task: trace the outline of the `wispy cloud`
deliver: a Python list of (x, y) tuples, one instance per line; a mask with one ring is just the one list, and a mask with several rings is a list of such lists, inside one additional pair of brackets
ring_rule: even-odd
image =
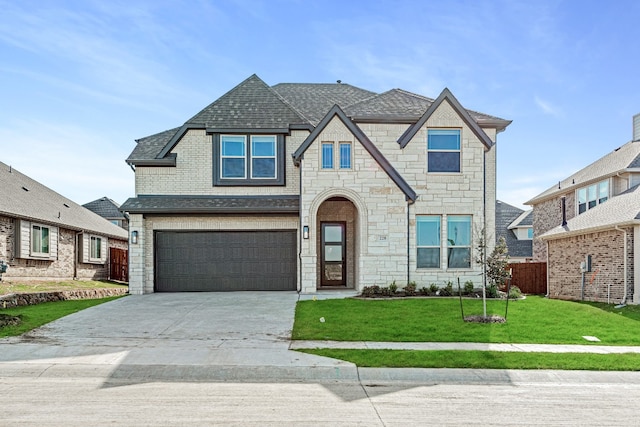
[(551, 104), (550, 102), (544, 100), (537, 96), (534, 96), (534, 102), (544, 114), (550, 115), (555, 117), (559, 117), (564, 116), (560, 108)]

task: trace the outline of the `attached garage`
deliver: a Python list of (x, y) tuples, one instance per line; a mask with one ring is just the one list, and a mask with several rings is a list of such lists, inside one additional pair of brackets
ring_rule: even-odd
[(154, 231), (155, 292), (210, 291), (259, 291), (296, 290), (297, 260), (296, 230), (257, 230), (253, 231)]

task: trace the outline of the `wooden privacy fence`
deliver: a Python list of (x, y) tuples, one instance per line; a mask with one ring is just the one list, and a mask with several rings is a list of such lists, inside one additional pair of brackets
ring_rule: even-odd
[(511, 263), (507, 266), (512, 270), (512, 278), (511, 285), (516, 286), (520, 289), (522, 293), (529, 294), (547, 294), (547, 265), (543, 262), (539, 262), (537, 263)]
[(126, 249), (110, 248), (110, 279), (115, 281), (128, 282), (128, 250)]

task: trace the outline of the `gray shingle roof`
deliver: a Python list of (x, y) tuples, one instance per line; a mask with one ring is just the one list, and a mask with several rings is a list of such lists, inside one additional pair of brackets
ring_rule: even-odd
[(134, 162), (137, 160), (148, 160), (156, 158), (157, 156), (168, 142), (173, 138), (180, 129), (179, 127), (171, 129), (159, 133), (136, 140), (137, 145), (127, 159), (127, 162)]
[[(137, 145), (126, 161), (131, 164), (141, 164), (168, 165), (172, 163), (167, 154), (189, 128), (195, 127), (228, 131), (257, 129), (286, 130), (293, 128), (307, 128), (311, 130), (318, 125), (334, 105), (338, 105), (349, 116), (361, 120), (399, 121), (409, 123), (419, 120), (435, 100), (398, 89), (379, 94), (344, 83), (325, 84), (309, 83), (282, 83), (270, 87), (254, 74), (225, 94), (191, 118), (181, 128), (175, 128), (137, 140)], [(499, 118), (465, 109), (471, 119), (479, 124), (490, 123), (494, 125), (501, 131), (511, 122)]]
[(568, 220), (566, 226), (558, 226), (544, 233), (540, 238), (549, 240), (567, 237), (574, 235), (579, 235), (626, 225), (636, 225), (640, 224), (640, 185), (634, 187), (579, 215)]
[(640, 141), (627, 143), (563, 180), (530, 200), (525, 203), (528, 205), (533, 205), (548, 199), (586, 185), (599, 180), (607, 178), (627, 169), (636, 168), (640, 168)]
[(510, 225), (525, 212), (523, 210), (498, 200), (496, 202), (496, 217), (495, 222), (496, 244), (500, 237), (504, 237), (507, 244), (509, 257), (532, 257), (533, 250), (532, 247), (532, 240), (518, 240), (513, 231), (509, 229)]
[(373, 97), (376, 93), (347, 84), (339, 83), (332, 84), (304, 83), (280, 83), (271, 88), (288, 102), (291, 106), (300, 112), (313, 126), (317, 125), (335, 104), (343, 108), (369, 98)]
[(160, 196), (139, 196), (135, 198), (131, 198), (124, 202), (120, 209), (130, 213), (208, 213), (243, 214), (258, 213), (262, 214), (266, 213), (299, 214), (299, 197), (295, 195), (277, 196), (174, 196), (162, 195)]
[(110, 220), (113, 219), (128, 219), (119, 209), (120, 205), (111, 199), (107, 197), (103, 197), (101, 198), (85, 204), (82, 206), (102, 217)]
[(3, 215), (40, 222), (73, 230), (82, 231), (82, 230), (106, 236), (127, 240), (129, 235), (126, 231), (87, 209), (70, 200), (5, 164), (0, 161), (0, 215)]
[(254, 74), (212, 103), (186, 122), (188, 123), (205, 124), (208, 128), (241, 129), (288, 129), (290, 125), (304, 125), (308, 123), (299, 112), (295, 110), (289, 105), (270, 87)]

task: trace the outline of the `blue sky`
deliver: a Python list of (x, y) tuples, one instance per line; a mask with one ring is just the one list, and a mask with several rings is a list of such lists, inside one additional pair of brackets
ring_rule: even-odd
[(136, 139), (178, 126), (254, 72), (270, 85), (282, 82), (343, 82), (377, 92), (400, 88), (434, 98), (447, 86), (465, 107), (514, 121), (498, 138), (498, 199), (517, 206), (631, 139), (632, 116), (640, 112), (640, 54), (636, 24), (640, 21), (640, 2), (633, 0), (507, 1), (333, 1), (292, 0), (188, 1), (29, 1), (0, 1), (0, 160), (81, 204), (107, 195), (120, 203), (135, 194), (133, 172), (124, 161), (134, 147)]

